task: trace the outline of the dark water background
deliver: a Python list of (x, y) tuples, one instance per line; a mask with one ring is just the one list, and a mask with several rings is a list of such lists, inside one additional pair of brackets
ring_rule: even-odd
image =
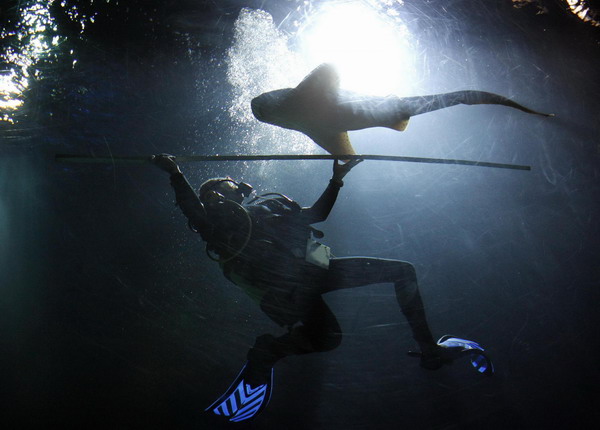
[[(275, 392), (268, 410), (248, 428), (303, 429), (590, 428), (599, 418), (598, 322), (599, 276), (600, 33), (566, 12), (559, 2), (545, 2), (549, 13), (537, 16), (534, 6), (516, 10), (509, 1), (434, 1), (407, 1), (397, 7), (420, 42), (423, 73), (437, 92), (473, 87), (505, 94), (536, 109), (557, 113), (555, 119), (543, 119), (495, 107), (463, 107), (415, 118), (405, 134), (381, 137), (381, 147), (356, 145), (359, 152), (472, 159), (532, 165), (531, 172), (464, 167), (365, 162), (350, 174), (329, 220), (321, 226), (336, 256), (365, 255), (409, 260), (416, 266), (434, 335), (450, 333), (480, 341), (495, 360), (497, 371), (493, 378), (479, 378), (463, 362), (430, 374), (404, 353), (414, 345), (389, 285), (330, 294), (327, 298), (345, 333), (343, 344), (333, 352), (286, 359), (277, 366)], [(176, 154), (245, 153), (239, 125), (233, 124), (227, 110), (232, 88), (227, 79), (226, 52), (233, 42), (233, 25), (242, 7), (264, 8), (285, 31), (289, 13), (305, 14), (309, 6), (291, 1), (173, 1), (55, 2), (50, 9), (63, 42), (34, 67), (39, 73), (25, 93), (23, 107), (10, 113), (12, 121), (0, 121), (0, 354), (3, 427), (122, 428), (222, 428), (202, 411), (225, 389), (245, 360), (245, 353), (258, 334), (279, 331), (244, 294), (226, 282), (176, 208), (166, 175), (151, 166), (69, 165), (54, 163), (55, 153), (142, 155), (164, 152)], [(314, 202), (330, 176), (329, 161), (271, 165), (244, 163), (191, 164), (183, 166), (192, 184), (215, 175), (231, 174), (267, 190), (285, 192), (306, 206)], [(18, 28), (18, 11), (30, 3), (5, 0), (0, 8), (4, 29)], [(19, 48), (18, 40), (5, 34), (2, 44)], [(78, 18), (68, 18), (67, 9), (77, 5)], [(459, 67), (447, 59), (469, 61)], [(380, 137), (375, 130), (358, 136)]]

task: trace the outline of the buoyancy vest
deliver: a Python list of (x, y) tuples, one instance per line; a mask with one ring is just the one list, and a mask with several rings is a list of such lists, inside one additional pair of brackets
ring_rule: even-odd
[(322, 233), (310, 226), (301, 214), (302, 209), (299, 204), (282, 194), (270, 193), (256, 198), (244, 206), (252, 220), (252, 236), (244, 250), (237, 256), (229, 261), (220, 262), (221, 268), (227, 278), (247, 293), (253, 300), (260, 302), (271, 286), (275, 283), (279, 285), (289, 283), (298, 278), (296, 271), (300, 271), (306, 256), (306, 247), (307, 241), (313, 233), (316, 237), (323, 237)]

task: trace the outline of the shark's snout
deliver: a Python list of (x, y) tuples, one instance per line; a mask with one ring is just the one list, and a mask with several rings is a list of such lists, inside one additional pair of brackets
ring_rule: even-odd
[(293, 89), (281, 89), (279, 90), (271, 91), (260, 95), (251, 100), (251, 108), (254, 115), (259, 121), (286, 127), (283, 123), (279, 123), (284, 119), (282, 116), (286, 110), (289, 103), (289, 98), (293, 93)]
[(251, 109), (254, 116), (260, 121), (264, 122), (264, 116), (262, 110), (262, 104), (259, 96), (251, 100)]

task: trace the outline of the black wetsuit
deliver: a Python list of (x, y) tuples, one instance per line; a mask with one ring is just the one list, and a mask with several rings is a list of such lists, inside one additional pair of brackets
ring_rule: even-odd
[(332, 258), (327, 269), (305, 261), (304, 251), (310, 232), (310, 224), (323, 221), (329, 216), (343, 182), (332, 180), (312, 208), (300, 208), (294, 201), (288, 204), (282, 199), (272, 199), (245, 206), (245, 212), (237, 204), (224, 202), (204, 207), (182, 173), (171, 175), (171, 183), (176, 193), (176, 200), (189, 222), (191, 228), (201, 234), (210, 249), (219, 256), (225, 277), (244, 289), (259, 303), (262, 310), (276, 323), (289, 329), (287, 333), (276, 338), (270, 335), (259, 336), (248, 354), (249, 363), (258, 373), (267, 371), (280, 359), (289, 355), (331, 350), (340, 345), (342, 333), (336, 318), (321, 296), (331, 291), (381, 283), (394, 283), (398, 302), (413, 331), (413, 336), (422, 349), (435, 344), (427, 324), (414, 268), (411, 264), (403, 261), (364, 257)]

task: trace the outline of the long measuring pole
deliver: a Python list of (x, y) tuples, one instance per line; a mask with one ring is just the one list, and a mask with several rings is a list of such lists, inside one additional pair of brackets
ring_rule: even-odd
[[(365, 160), (388, 161), (422, 163), (460, 165), (497, 168), (519, 170), (531, 170), (531, 166), (455, 159), (447, 159), (415, 157), (362, 154), (364, 155), (332, 155), (328, 154), (322, 155), (293, 155), (197, 155), (175, 156), (177, 162), (199, 162), (222, 161), (253, 161), (276, 160), (351, 160), (358, 159)], [(143, 164), (152, 163), (151, 156), (129, 156), (95, 157), (70, 154), (57, 154), (55, 158), (57, 162), (74, 163), (113, 164)]]

